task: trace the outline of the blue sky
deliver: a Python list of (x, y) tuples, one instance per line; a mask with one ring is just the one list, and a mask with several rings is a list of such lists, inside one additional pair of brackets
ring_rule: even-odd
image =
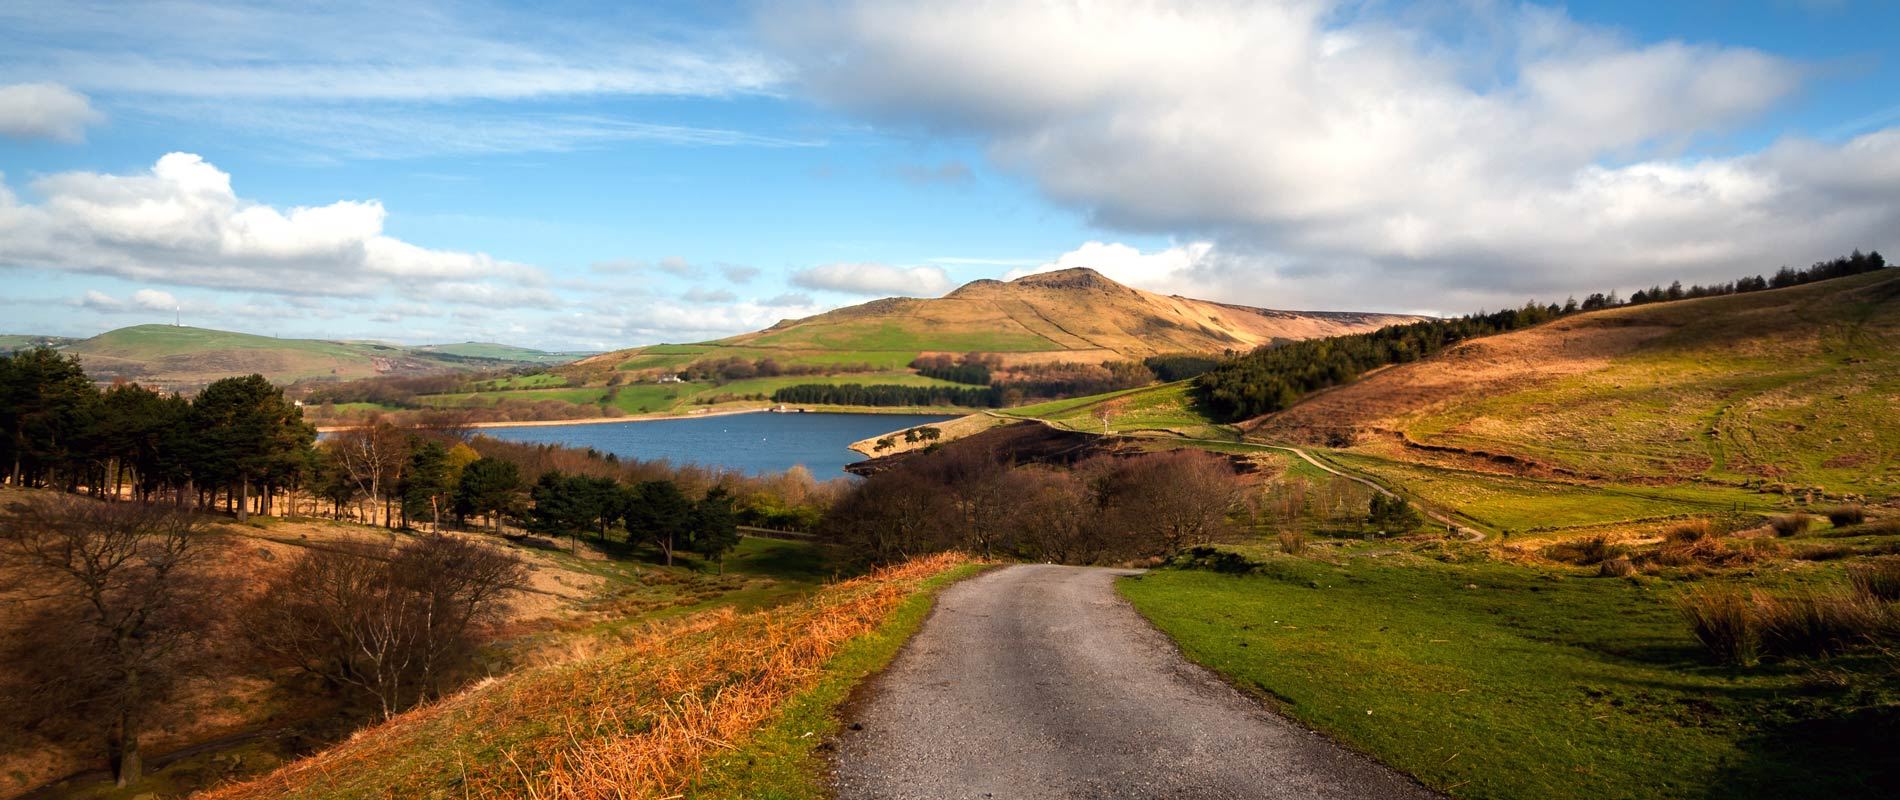
[(1674, 280), (1718, 280), (1867, 247), (1894, 249), (1900, 214), (1900, 68), (1888, 52), (1900, 5), (1852, 0), (1534, 5), (1481, 0), (1220, 2), (960, 3), (400, 4), (95, 4), (23, 0), (0, 9), (0, 329), (76, 337), (181, 313), (193, 324), (288, 336), (429, 341), (493, 340), (563, 350), (713, 338), (883, 295), (935, 295), (971, 279), (1085, 265), (1142, 288), (1267, 307), (1452, 312)]

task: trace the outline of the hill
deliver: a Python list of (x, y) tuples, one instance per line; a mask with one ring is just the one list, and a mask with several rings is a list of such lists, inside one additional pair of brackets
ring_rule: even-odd
[(89, 375), (99, 381), (122, 379), (175, 389), (191, 389), (227, 376), (259, 373), (280, 384), (308, 379), (352, 379), (391, 375), (410, 375), (465, 370), (505, 368), (564, 361), (572, 356), (500, 345), (470, 344), (411, 347), (373, 342), (287, 339), (192, 327), (150, 324), (112, 330), (91, 338), (63, 343), (60, 350), (79, 356)]
[(1691, 479), (1735, 486), (1767, 486), (1841, 494), (1893, 494), (1900, 489), (1900, 440), (1893, 431), (1900, 418), (1900, 354), (1892, 345), (1900, 325), (1900, 272), (1886, 271), (1772, 291), (1619, 308), (1571, 317), (1526, 330), (1464, 342), (1437, 357), (1384, 370), (1245, 425), (1253, 436), (1347, 448), (1397, 458), (1569, 479), (1659, 482)]
[(1480, 530), (1580, 532), (1686, 514), (1745, 511), (1762, 513), (1846, 499), (1889, 500), (1900, 495), (1900, 365), (1900, 271), (1881, 271), (1780, 289), (1614, 308), (1571, 315), (1526, 329), (1464, 341), (1428, 358), (1375, 370), (1345, 384), (1306, 395), (1284, 410), (1226, 426), (1181, 383), (1022, 407), (1007, 412), (1073, 431), (1230, 440), (1223, 448), (1296, 447), (1318, 463), (1389, 487)]
[(17, 334), (0, 334), (0, 356), (17, 351), (37, 347), (61, 347), (77, 340), (64, 337)]
[(1073, 362), (1091, 363), (1172, 353), (1218, 354), (1230, 350), (1247, 350), (1269, 342), (1319, 337), (1370, 330), (1419, 317), (1377, 313), (1279, 311), (1156, 294), (1125, 286), (1084, 267), (1022, 277), (1012, 281), (978, 280), (935, 299), (887, 298), (778, 324), (764, 330), (693, 345), (663, 345), (612, 352), (578, 362), (565, 371), (575, 373), (613, 370), (656, 371), (710, 359), (771, 357), (788, 363), (866, 364), (886, 369), (902, 368), (921, 355), (981, 353), (993, 355), (1003, 365)]

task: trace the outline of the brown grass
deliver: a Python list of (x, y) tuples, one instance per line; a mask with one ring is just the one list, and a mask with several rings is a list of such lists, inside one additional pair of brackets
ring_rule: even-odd
[(1859, 595), (1889, 603), (1900, 602), (1900, 558), (1883, 558), (1847, 567), (1850, 584)]
[(1768, 525), (1777, 536), (1786, 537), (1795, 536), (1806, 532), (1812, 525), (1815, 517), (1802, 513), (1775, 515), (1768, 520)]
[(367, 730), (345, 743), (250, 782), (220, 789), (203, 796), (216, 800), (295, 797), (402, 797), (433, 796), (565, 798), (668, 797), (688, 788), (708, 755), (729, 748), (770, 719), (783, 702), (815, 680), (822, 665), (847, 642), (874, 629), (926, 580), (965, 562), (960, 556), (940, 554), (826, 588), (807, 601), (746, 615), (723, 609), (647, 629), (595, 658), (512, 675)]
[(1826, 516), (1832, 525), (1836, 527), (1842, 527), (1861, 524), (1866, 518), (1864, 508), (1858, 504), (1847, 504), (1830, 509), (1826, 512)]
[(1287, 554), (1297, 555), (1305, 552), (1306, 540), (1304, 532), (1293, 530), (1284, 530), (1278, 533), (1278, 540), (1281, 551)]
[(1834, 654), (1874, 640), (1883, 628), (1886, 612), (1882, 606), (1857, 593), (1837, 591), (1809, 591), (1780, 596), (1756, 595), (1752, 601), (1755, 624), (1759, 627), (1764, 651), (1783, 656), (1816, 656)]
[(1758, 662), (1761, 652), (1759, 631), (1754, 622), (1749, 598), (1739, 590), (1725, 587), (1691, 589), (1677, 600), (1678, 607), (1696, 639), (1721, 662), (1749, 667)]
[(1628, 577), (1638, 573), (1638, 569), (1627, 555), (1619, 555), (1602, 561), (1599, 565), (1598, 574), (1602, 577)]

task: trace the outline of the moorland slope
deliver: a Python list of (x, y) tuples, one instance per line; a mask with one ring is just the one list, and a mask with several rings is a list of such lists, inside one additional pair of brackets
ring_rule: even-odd
[(1005, 365), (1059, 362), (1097, 362), (1170, 353), (1216, 354), (1274, 342), (1360, 332), (1419, 318), (1378, 313), (1278, 311), (1158, 294), (1122, 285), (1091, 269), (1076, 268), (1022, 277), (1012, 281), (976, 280), (940, 298), (886, 298), (801, 319), (783, 321), (767, 329), (695, 345), (665, 345), (616, 351), (580, 361), (563, 371), (661, 370), (707, 359), (772, 357), (790, 363), (859, 363), (898, 369), (924, 354), (992, 353)]
[(224, 377), (256, 373), (281, 384), (307, 379), (353, 379), (392, 375), (411, 375), (462, 370), (504, 368), (569, 360), (573, 356), (505, 346), (474, 343), (409, 347), (375, 342), (289, 339), (185, 326), (147, 324), (113, 330), (88, 339), (66, 343), (59, 349), (80, 357), (89, 376), (101, 382), (122, 379), (173, 389), (192, 389)]

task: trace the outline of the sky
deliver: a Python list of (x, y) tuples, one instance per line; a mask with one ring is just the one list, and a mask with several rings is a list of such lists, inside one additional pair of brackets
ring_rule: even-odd
[(1084, 265), (1143, 289), (1270, 308), (1454, 314), (1668, 282), (1722, 281), (1864, 249), (1900, 250), (1900, 4), (1881, 0), (1699, 0), (1541, 4), (1480, 0), (937, 2), (433, 3), (45, 2), (0, 3), (0, 332), (84, 336), (135, 323), (172, 322), (280, 336), (426, 342), (495, 341), (562, 351), (712, 339), (882, 296), (937, 296), (965, 282)]

